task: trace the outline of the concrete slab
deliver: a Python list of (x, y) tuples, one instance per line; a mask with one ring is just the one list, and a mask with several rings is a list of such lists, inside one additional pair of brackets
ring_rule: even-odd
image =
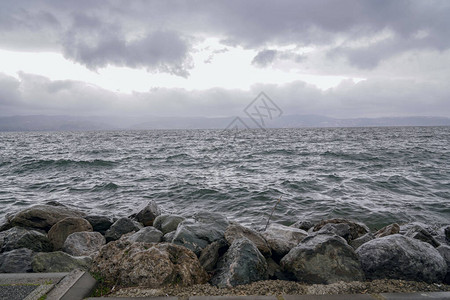
[(80, 270), (74, 270), (63, 278), (47, 295), (47, 300), (79, 300), (83, 299), (91, 294), (96, 285), (96, 281), (88, 272)]
[(283, 295), (284, 300), (373, 300), (377, 299), (370, 295), (366, 294), (337, 294), (335, 295)]
[(384, 293), (380, 294), (381, 298), (387, 300), (423, 300), (427, 299), (440, 300), (446, 300), (450, 299), (450, 292), (420, 292), (416, 293), (397, 293), (399, 294), (391, 293)]

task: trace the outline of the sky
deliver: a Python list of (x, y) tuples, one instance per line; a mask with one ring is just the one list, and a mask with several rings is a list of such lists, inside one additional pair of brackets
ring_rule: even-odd
[(1, 0), (0, 5), (0, 116), (26, 115), (129, 116), (152, 116), (217, 117), (242, 115), (245, 108), (262, 91), (286, 114), (314, 114), (342, 118), (412, 116), (450, 116), (450, 1), (444, 0), (375, 0), (316, 0), (312, 1), (292, 0), (163, 1), (77, 0)]

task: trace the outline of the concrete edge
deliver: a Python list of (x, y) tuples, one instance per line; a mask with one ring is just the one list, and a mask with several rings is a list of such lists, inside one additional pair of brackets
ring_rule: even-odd
[(26, 300), (34, 300), (38, 299), (43, 296), (47, 294), (54, 286), (54, 284), (42, 284), (38, 287), (25, 298), (23, 299)]
[(96, 281), (88, 272), (76, 269), (63, 278), (47, 295), (47, 300), (66, 300), (83, 299), (91, 294), (97, 283)]

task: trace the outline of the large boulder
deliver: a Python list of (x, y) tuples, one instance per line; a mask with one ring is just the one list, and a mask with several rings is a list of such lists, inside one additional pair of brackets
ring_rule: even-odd
[(34, 254), (32, 250), (25, 248), (17, 249), (8, 252), (0, 253), (0, 273), (24, 273), (31, 272), (32, 268), (31, 264)]
[(319, 230), (327, 224), (345, 224), (349, 225), (349, 232), (350, 232), (348, 240), (352, 240), (360, 237), (370, 232), (369, 228), (365, 225), (364, 224), (344, 219), (337, 218), (335, 219), (330, 219), (322, 221), (313, 227), (313, 232), (319, 231)]
[(400, 227), (397, 223), (393, 223), (393, 224), (388, 225), (379, 230), (375, 233), (375, 237), (378, 238), (384, 237), (389, 235), (396, 234), (400, 232)]
[(135, 217), (137, 221), (141, 223), (145, 226), (152, 226), (155, 219), (155, 218), (161, 214), (161, 211), (156, 202), (152, 200), (142, 209), (137, 213)]
[(34, 257), (32, 261), (32, 266), (33, 272), (39, 273), (40, 272), (69, 272), (76, 269), (88, 270), (91, 264), (92, 260), (91, 258), (86, 256), (82, 257), (74, 257), (66, 253), (59, 251), (54, 252), (44, 253), (37, 253)]
[(117, 240), (123, 235), (134, 231), (138, 231), (142, 228), (143, 228), (142, 224), (139, 223), (128, 218), (120, 218), (106, 231), (105, 236), (107, 242)]
[(97, 215), (89, 215), (84, 217), (91, 225), (93, 229), (93, 231), (99, 232), (103, 235), (105, 235), (106, 231), (110, 228), (113, 223), (112, 219), (110, 217)]
[(298, 281), (310, 283), (330, 284), (340, 281), (350, 282), (351, 281), (360, 281), (364, 280), (364, 274), (357, 256), (352, 248), (347, 243), (345, 239), (336, 235), (324, 235), (321, 234), (305, 238), (299, 245), (291, 250), (281, 261), (281, 265), (284, 270), (293, 274)]
[(300, 220), (290, 226), (299, 229), (301, 229), (307, 231), (311, 228), (314, 227), (314, 223), (312, 221), (306, 220)]
[(293, 248), (296, 246), (308, 235), (306, 231), (299, 229), (278, 224), (270, 224), (266, 231), (262, 233), (263, 237), (265, 238), (273, 253), (276, 257), (281, 258), (289, 252)]
[(46, 235), (37, 231), (23, 228), (19, 227), (14, 227), (6, 231), (0, 233), (0, 252), (4, 252), (9, 251), (16, 249), (23, 248), (27, 248), (37, 252), (45, 252), (52, 251), (53, 247)]
[(312, 234), (320, 234), (337, 235), (343, 238), (349, 242), (352, 240), (351, 232), (350, 229), (350, 225), (346, 223), (326, 223), (321, 229), (314, 233)]
[(247, 238), (243, 237), (234, 241), (226, 253), (220, 260), (218, 264), (218, 271), (212, 279), (211, 283), (219, 287), (233, 287), (239, 285), (248, 284), (257, 281), (268, 279), (268, 267), (264, 257), (253, 243)]
[(48, 233), (48, 237), (54, 248), (54, 250), (61, 250), (67, 237), (74, 232), (91, 231), (93, 230), (91, 225), (88, 221), (83, 218), (73, 217), (70, 217), (63, 219), (52, 226)]
[(403, 236), (399, 234), (395, 234), (367, 242), (358, 248), (356, 252), (360, 258), (361, 264), (367, 278), (371, 280), (378, 279), (397, 279), (432, 282), (442, 282), (445, 276), (447, 267), (444, 260), (437, 250), (429, 244), (415, 239)]
[(102, 247), (99, 254), (95, 259), (92, 265), (91, 272), (95, 272), (101, 275), (105, 280), (113, 282), (121, 286), (143, 286), (147, 288), (158, 288), (170, 284), (174, 284), (188, 286), (195, 284), (199, 284), (206, 283), (208, 277), (206, 273), (202, 268), (195, 254), (189, 250), (183, 247), (168, 243), (153, 244), (145, 243), (133, 243), (125, 239), (112, 242)]
[(447, 265), (447, 272), (443, 283), (450, 284), (450, 246), (444, 245), (442, 245), (437, 248), (437, 251), (440, 253)]
[(179, 224), (180, 223), (185, 220), (185, 218), (181, 216), (177, 215), (160, 215), (155, 218), (153, 226), (159, 230), (164, 234), (171, 232), (176, 230)]
[(163, 233), (157, 229), (151, 226), (147, 227), (145, 227), (136, 232), (127, 238), (129, 241), (135, 242), (156, 243), (160, 242), (162, 239)]
[(210, 244), (203, 249), (200, 255), (199, 260), (199, 261), (201, 265), (206, 271), (210, 272), (214, 271), (217, 265), (217, 263), (220, 257), (221, 256), (225, 253), (228, 248), (228, 243), (224, 240), (219, 240)]
[(365, 243), (366, 243), (374, 239), (375, 238), (373, 234), (372, 233), (368, 233), (356, 239), (350, 241), (349, 244), (355, 250)]
[(38, 205), (32, 206), (11, 216), (7, 217), (9, 222), (12, 226), (17, 226), (40, 229), (47, 231), (55, 224), (59, 221), (65, 218), (70, 217), (82, 217), (85, 215), (83, 212), (68, 208), (64, 206), (60, 206), (50, 205), (42, 204), (44, 205)]
[(268, 257), (272, 256), (271, 249), (263, 236), (259, 233), (252, 229), (243, 226), (236, 223), (231, 223), (227, 228), (224, 234), (225, 238), (230, 246), (234, 241), (234, 240), (239, 239), (243, 237), (247, 238), (255, 244), (258, 249), (264, 256)]
[(436, 241), (436, 239), (432, 236), (430, 232), (429, 232), (422, 226), (418, 224), (414, 224), (413, 226), (409, 227), (409, 228), (404, 235), (408, 237), (417, 239), (430, 244), (431, 245), (436, 248), (440, 246), (440, 243)]
[(62, 246), (63, 251), (73, 256), (89, 256), (99, 251), (100, 247), (104, 245), (106, 241), (103, 235), (98, 232), (76, 232), (69, 235), (65, 241), (63, 247)]

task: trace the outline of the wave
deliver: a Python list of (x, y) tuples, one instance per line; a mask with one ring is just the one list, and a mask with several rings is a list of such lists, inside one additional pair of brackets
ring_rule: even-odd
[(102, 160), (98, 159), (92, 160), (78, 160), (64, 159), (60, 159), (54, 160), (50, 159), (48, 160), (36, 160), (20, 164), (14, 173), (19, 174), (32, 171), (40, 170), (44, 170), (54, 168), (61, 168), (61, 169), (77, 167), (86, 168), (108, 168), (116, 166), (116, 162), (112, 161)]

